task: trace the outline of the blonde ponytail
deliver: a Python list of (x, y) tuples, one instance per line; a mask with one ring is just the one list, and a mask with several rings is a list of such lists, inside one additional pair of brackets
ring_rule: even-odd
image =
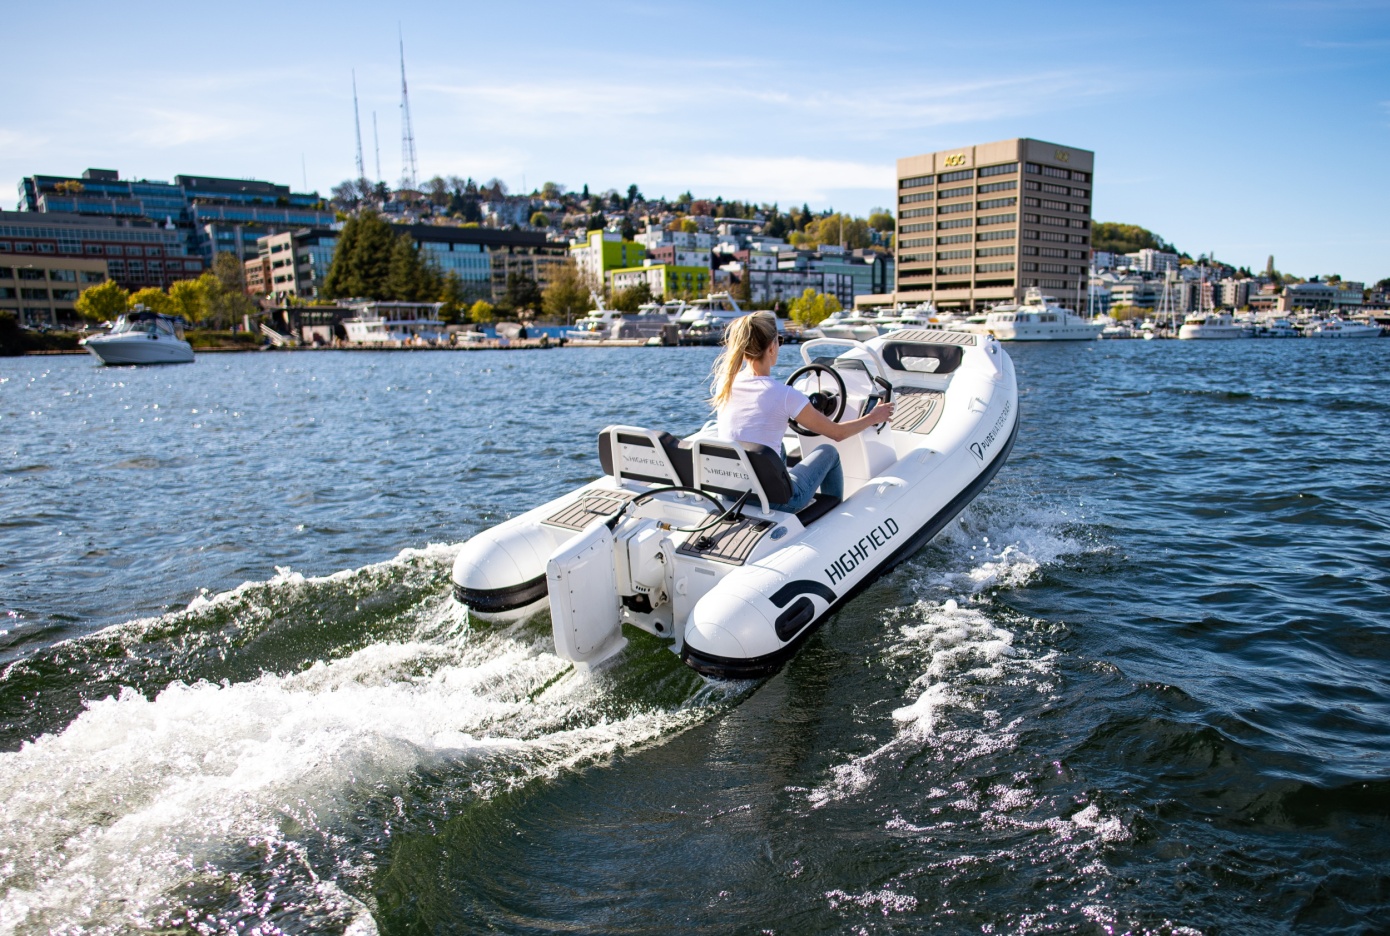
[(716, 411), (729, 403), (735, 378), (746, 360), (759, 359), (778, 338), (775, 314), (768, 312), (757, 312), (742, 316), (731, 323), (725, 330), (723, 340), (723, 350), (712, 366), (711, 405)]

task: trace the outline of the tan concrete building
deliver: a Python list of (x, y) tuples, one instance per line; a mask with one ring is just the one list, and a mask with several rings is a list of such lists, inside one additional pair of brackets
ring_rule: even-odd
[(897, 160), (896, 302), (912, 303), (930, 300), (943, 309), (973, 310), (1022, 297), (1027, 289), (1035, 286), (1069, 307), (1083, 311), (1091, 247), (1093, 152), (1025, 138), (1020, 138), (909, 157)]
[(80, 292), (108, 279), (107, 260), (70, 257), (0, 255), (0, 310), (11, 312), (21, 324), (31, 327), (73, 325), (80, 321), (74, 305)]

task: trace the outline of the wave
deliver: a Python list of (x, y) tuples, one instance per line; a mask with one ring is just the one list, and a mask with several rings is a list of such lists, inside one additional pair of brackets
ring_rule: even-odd
[[(458, 547), (434, 546), (405, 552), (388, 562), (313, 579), (282, 569), (274, 578), (196, 600), (180, 612), (122, 624), (52, 650), (87, 692), (101, 667), (132, 681), (90, 702), (62, 728), (25, 740), (17, 751), (0, 754), (0, 933), (207, 926), (218, 930), (278, 918), (318, 928), (373, 932), (370, 878), (378, 854), (420, 814), (438, 818), (668, 737), (706, 718), (743, 689), (709, 686), (671, 654), (645, 654), (643, 644), (605, 673), (584, 675), (552, 653), (547, 620), (496, 630), (479, 629), (439, 590), (440, 573)], [(288, 664), (277, 654), (297, 647)]]
[[(1056, 652), (1034, 647), (1031, 633), (1044, 625), (1008, 609), (996, 597), (1035, 581), (1049, 566), (1067, 558), (1105, 553), (1109, 548), (1088, 534), (1080, 509), (1015, 508), (1005, 504), (993, 509), (973, 507), (932, 545), (937, 554), (920, 564), (931, 569), (911, 583), (920, 597), (910, 605), (886, 611), (888, 631), (881, 654), (904, 674), (902, 703), (890, 710), (892, 736), (872, 750), (830, 766), (825, 781), (805, 794), (812, 810), (887, 798), (899, 804), (884, 826), (891, 835), (934, 840), (966, 825), (1038, 836), (1035, 857), (1042, 861), (1064, 852), (1080, 868), (1095, 864), (1084, 855), (1133, 837), (1128, 822), (1095, 802), (1054, 801), (1018, 774), (981, 785), (975, 773), (990, 773), (982, 764), (1011, 761), (1027, 728), (1022, 717), (1008, 712), (1009, 693), (1048, 697), (1056, 692)], [(907, 796), (875, 788), (903, 783), (907, 773), (932, 786)], [(854, 898), (838, 894), (828, 898), (838, 903), (879, 899), (875, 893)]]

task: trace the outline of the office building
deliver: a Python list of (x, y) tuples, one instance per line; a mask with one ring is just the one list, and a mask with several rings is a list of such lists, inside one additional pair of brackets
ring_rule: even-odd
[(80, 177), (37, 175), (24, 178), (19, 185), (20, 212), (69, 213), (98, 217), (140, 219), (177, 229), (185, 239), (187, 256), (199, 257), (208, 266), (217, 252), (231, 252), (244, 261), (257, 255), (256, 241), (263, 236), (305, 226), (326, 227), (334, 221), (334, 214), (315, 192), (295, 193), (287, 186), (262, 181), (176, 175), (173, 181), (121, 180), (117, 170), (88, 168)]
[(930, 300), (945, 309), (974, 310), (1022, 298), (1028, 288), (1038, 288), (1073, 309), (1084, 304), (1091, 249), (1091, 214), (1094, 154), (1090, 151), (1022, 138), (945, 150), (897, 160), (896, 286), (892, 300), (908, 303)]
[(257, 241), (257, 257), (246, 262), (246, 287), (248, 293), (269, 295), (277, 301), (284, 301), (291, 296), (305, 300), (322, 298), (322, 290), (338, 239), (338, 231), (324, 228), (301, 228), (261, 237)]
[(23, 325), (31, 327), (74, 326), (80, 318), (75, 309), (76, 300), (82, 290), (105, 281), (108, 277), (106, 260), (102, 258), (0, 255), (0, 311), (9, 312)]
[(111, 278), (124, 288), (134, 291), (149, 286), (166, 289), (175, 280), (200, 276), (204, 264), (198, 257), (187, 254), (187, 243), (182, 234), (171, 227), (143, 220), (92, 217), (66, 213), (0, 212), (0, 266), (13, 258), (16, 267), (29, 258), (65, 258), (102, 259)]

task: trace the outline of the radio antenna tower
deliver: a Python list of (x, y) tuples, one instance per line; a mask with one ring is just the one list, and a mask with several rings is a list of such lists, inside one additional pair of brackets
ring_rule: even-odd
[(375, 155), (376, 181), (382, 182), (380, 159), (380, 155), (379, 138), (377, 130), (377, 114), (373, 110), (373, 131)]
[(400, 45), (400, 55), (402, 86), (401, 108), (402, 112), (402, 168), (403, 178), (410, 190), (417, 189), (417, 165), (415, 141), (411, 124), (403, 49), (403, 37), (398, 23), (398, 37)]
[(360, 121), (357, 92), (355, 82), (355, 68), (352, 72), (352, 78), (354, 105), (354, 115), (356, 135), (356, 166), (359, 180), (365, 178)]

